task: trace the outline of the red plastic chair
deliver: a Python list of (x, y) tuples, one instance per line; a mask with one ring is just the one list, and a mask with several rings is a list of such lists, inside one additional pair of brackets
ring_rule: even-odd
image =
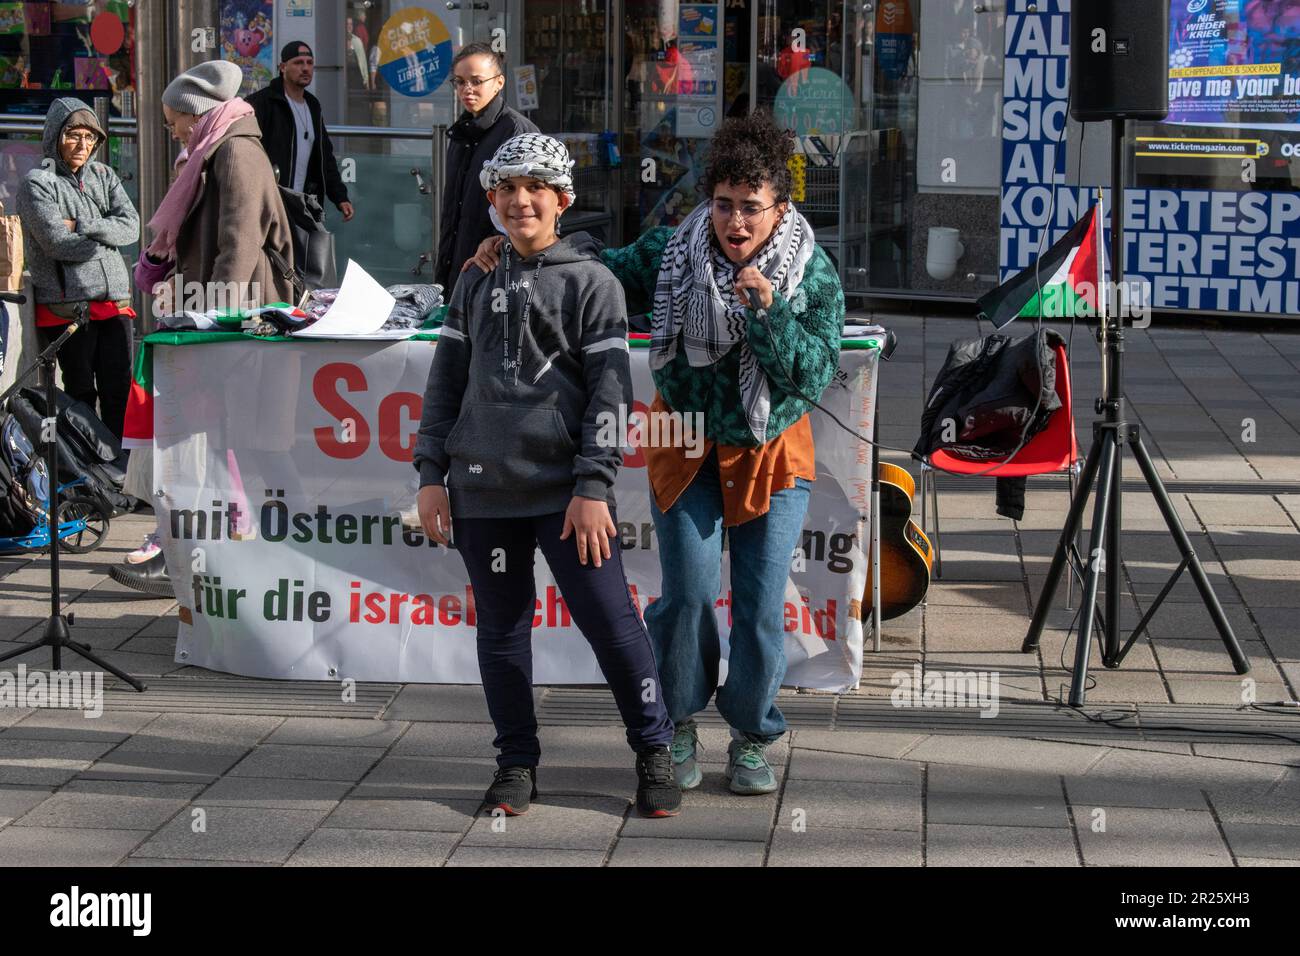
[[(1027, 442), (1010, 463), (1001, 466), (988, 474), (989, 478), (1007, 478), (1065, 474), (1068, 480), (1070, 500), (1074, 497), (1076, 482), (1082, 466), (1075, 434), (1072, 406), (1072, 394), (1067, 354), (1064, 346), (1056, 346), (1056, 392), (1063, 405), (1051, 417), (1046, 428)], [(921, 528), (934, 543), (935, 578), (940, 580), (942, 573), (937, 484), (934, 467), (959, 474), (974, 475), (991, 469), (997, 460), (975, 461), (938, 449), (922, 462), (921, 487)], [(927, 491), (933, 503), (934, 527), (932, 534), (928, 524)], [(1071, 607), (1073, 575), (1067, 575), (1066, 609)]]

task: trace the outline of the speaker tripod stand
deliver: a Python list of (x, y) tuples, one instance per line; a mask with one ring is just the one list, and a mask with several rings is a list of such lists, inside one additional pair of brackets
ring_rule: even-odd
[[(1142, 440), (1139, 424), (1127, 421), (1122, 381), (1124, 332), (1118, 293), (1107, 306), (1108, 290), (1103, 282), (1096, 293), (1099, 307), (1098, 335), (1102, 347), (1103, 393), (1097, 407), (1103, 418), (1094, 423), (1091, 449), (1021, 651), (1031, 653), (1037, 649), (1063, 572), (1081, 559), (1074, 543), (1094, 484), (1096, 491), (1080, 612), (1080, 622), (1069, 704), (1077, 708), (1085, 703), (1088, 664), (1094, 632), (1101, 616), (1101, 659), (1106, 668), (1118, 668), (1185, 570), (1189, 572), (1238, 674), (1248, 673), (1249, 665), (1210, 582)], [(1182, 558), (1180, 563), (1122, 646), (1122, 461), (1126, 445), (1131, 452)], [(1111, 288), (1118, 290), (1123, 271), (1122, 217), (1124, 184), (1122, 165), (1126, 120), (1112, 119), (1110, 259), (1113, 273)], [(1097, 598), (1103, 573), (1106, 581), (1106, 606), (1104, 616), (1098, 614)]]

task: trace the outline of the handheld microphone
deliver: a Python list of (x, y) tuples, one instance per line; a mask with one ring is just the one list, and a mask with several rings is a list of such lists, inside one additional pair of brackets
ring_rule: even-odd
[[(766, 318), (761, 301), (756, 290), (752, 288), (748, 288), (743, 290), (747, 295), (747, 299), (754, 311), (764, 318)], [(743, 267), (741, 266), (735, 270), (733, 277), (733, 284)]]
[(20, 305), (26, 303), (27, 297), (20, 293), (0, 292), (0, 302), (7, 302)]

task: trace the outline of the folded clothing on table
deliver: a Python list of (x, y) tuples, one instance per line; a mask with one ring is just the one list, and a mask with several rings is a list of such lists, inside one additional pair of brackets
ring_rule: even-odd
[[(387, 292), (397, 300), (380, 331), (403, 330), (419, 331), (431, 313), (443, 304), (443, 287), (437, 284), (398, 284), (387, 287)], [(316, 289), (309, 293), (304, 309), (313, 321), (324, 315), (335, 302), (339, 289)]]

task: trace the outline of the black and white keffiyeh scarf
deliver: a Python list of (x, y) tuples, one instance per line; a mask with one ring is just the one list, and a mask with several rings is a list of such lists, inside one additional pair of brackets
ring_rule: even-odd
[[(691, 367), (702, 367), (716, 363), (740, 343), (739, 386), (748, 424), (757, 442), (765, 442), (770, 406), (768, 380), (747, 341), (747, 301), (742, 301), (734, 287), (734, 276), (741, 267), (731, 262), (713, 241), (709, 201), (698, 205), (678, 227), (664, 249), (653, 301), (652, 328), (649, 368), (659, 370), (674, 359), (681, 343)], [(793, 297), (815, 248), (813, 228), (791, 203), (772, 235), (748, 264), (756, 267), (787, 300)]]
[(480, 184), (486, 190), (494, 189), (504, 180), (516, 177), (534, 177), (568, 194), (571, 201), (575, 199), (572, 172), (575, 161), (571, 159), (566, 146), (559, 140), (541, 133), (523, 133), (506, 140), (496, 151), (491, 159), (484, 163), (479, 175)]

